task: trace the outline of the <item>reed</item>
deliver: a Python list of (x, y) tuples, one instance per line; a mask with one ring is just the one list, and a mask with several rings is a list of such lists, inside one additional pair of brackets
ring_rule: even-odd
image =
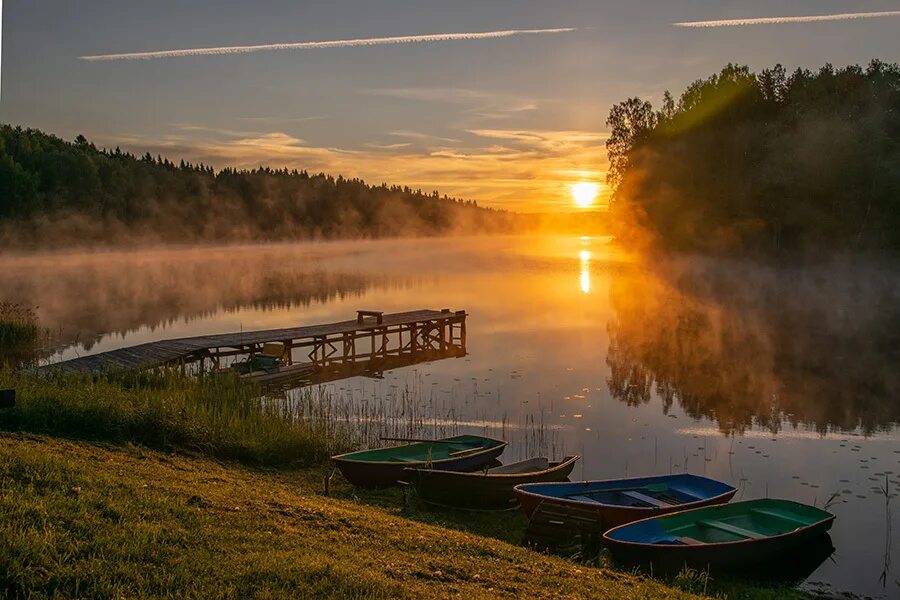
[(492, 405), (490, 400), (479, 396), (477, 389), (467, 392), (454, 389), (446, 393), (436, 393), (431, 385), (424, 385), (422, 374), (417, 372), (395, 383), (378, 382), (373, 385), (366, 383), (301, 388), (286, 392), (284, 398), (276, 400), (286, 413), (329, 435), (343, 435), (353, 447), (367, 448), (385, 446), (385, 438), (436, 439), (467, 433), (477, 434), (510, 441), (504, 456), (510, 460), (540, 455), (559, 459), (567, 453), (558, 429), (547, 425), (542, 412), (523, 414), (511, 423), (508, 414), (499, 403)]
[(285, 468), (318, 464), (326, 460), (330, 453), (349, 449), (349, 440), (337, 429), (327, 430), (315, 423), (299, 419), (282, 404), (263, 397), (259, 389), (231, 376), (188, 377), (172, 371), (149, 373), (112, 373), (94, 378), (56, 373), (39, 376), (16, 374), (8, 368), (0, 372), (0, 387), (16, 388), (17, 406), (0, 412), (0, 429), (48, 434), (68, 438), (110, 442), (118, 444), (135, 443), (158, 449), (191, 452), (247, 464)]
[(6, 363), (15, 366), (32, 361), (36, 356), (42, 336), (42, 331), (38, 323), (37, 314), (33, 308), (10, 302), (0, 302), (0, 364)]

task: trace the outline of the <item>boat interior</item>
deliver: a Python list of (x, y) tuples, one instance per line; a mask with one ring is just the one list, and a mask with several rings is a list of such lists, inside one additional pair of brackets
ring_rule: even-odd
[(488, 469), (487, 474), (519, 474), (544, 471), (550, 468), (551, 463), (547, 457), (536, 457), (526, 460), (512, 463)]
[(695, 502), (721, 495), (734, 490), (731, 486), (702, 477), (686, 474), (673, 476), (560, 484), (532, 484), (526, 487), (526, 491), (548, 496), (590, 504), (643, 508), (666, 508)]
[(756, 540), (789, 533), (814, 524), (829, 517), (824, 511), (790, 502), (774, 500), (760, 500), (700, 509), (638, 522), (610, 532), (610, 538), (622, 541), (661, 545), (695, 545)]
[(502, 442), (481, 437), (464, 435), (450, 438), (444, 441), (414, 443), (402, 446), (376, 449), (354, 453), (350, 459), (362, 461), (375, 462), (419, 463), (457, 458), (461, 458), (471, 453), (501, 445)]

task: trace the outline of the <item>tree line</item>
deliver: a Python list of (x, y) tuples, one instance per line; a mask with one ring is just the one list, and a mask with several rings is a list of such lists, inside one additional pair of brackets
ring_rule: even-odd
[(900, 252), (900, 67), (874, 60), (865, 68), (854, 66), (836, 69), (829, 64), (814, 72), (800, 68), (789, 75), (780, 64), (756, 74), (747, 67), (729, 64), (719, 73), (690, 84), (677, 100), (667, 90), (658, 109), (641, 98), (631, 98), (612, 107), (607, 123), (612, 132), (607, 144), (610, 163), (608, 182), (615, 190), (610, 212), (619, 237), (643, 245), (670, 250), (732, 255), (811, 255), (839, 251)]
[(264, 167), (250, 170), (224, 169), (182, 161), (175, 163), (166, 158), (98, 148), (81, 135), (72, 143), (36, 130), (4, 125), (0, 127), (0, 240), (6, 246), (62, 246), (145, 241), (153, 243), (190, 242), (221, 242), (350, 237), (380, 237), (404, 235), (437, 235), (455, 231), (476, 232), (506, 230), (512, 227), (517, 217), (504, 211), (481, 207), (476, 203), (395, 185), (369, 185), (359, 179)]

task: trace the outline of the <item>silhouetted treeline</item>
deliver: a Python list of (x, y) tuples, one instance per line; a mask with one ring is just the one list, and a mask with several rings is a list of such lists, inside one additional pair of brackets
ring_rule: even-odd
[(900, 251), (900, 70), (897, 65), (874, 61), (865, 69), (853, 65), (839, 70), (827, 65), (816, 72), (798, 70), (790, 75), (779, 65), (755, 75), (746, 67), (728, 65), (718, 74), (690, 85), (677, 101), (667, 92), (659, 110), (637, 97), (613, 106), (607, 122), (613, 132), (607, 144), (611, 163), (609, 181), (616, 189), (611, 211), (619, 225), (618, 235), (671, 249), (727, 254), (802, 254), (837, 250)]
[(118, 150), (99, 149), (80, 135), (73, 144), (36, 130), (0, 126), (0, 240), (5, 246), (36, 247), (143, 242), (227, 242), (305, 238), (380, 237), (402, 235), (436, 235), (453, 231), (474, 232), (510, 229), (516, 217), (510, 213), (479, 207), (476, 203), (397, 186), (371, 186), (360, 180), (286, 169), (220, 170), (202, 164), (174, 163), (165, 158), (148, 154), (140, 157)]

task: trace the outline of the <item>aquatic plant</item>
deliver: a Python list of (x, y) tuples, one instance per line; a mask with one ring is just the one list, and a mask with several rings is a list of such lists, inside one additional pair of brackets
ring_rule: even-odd
[(41, 338), (41, 333), (36, 312), (33, 308), (12, 302), (0, 302), (0, 364), (7, 363), (15, 365), (34, 356)]
[(265, 401), (259, 389), (232, 376), (188, 377), (172, 371), (133, 373), (113, 373), (94, 378), (58, 373), (45, 373), (39, 376), (12, 373), (8, 368), (0, 372), (0, 387), (16, 388), (17, 400), (15, 407), (0, 412), (0, 429), (50, 434), (62, 437), (110, 442), (119, 444), (136, 443), (159, 449), (189, 452), (250, 464), (283, 468), (319, 464), (334, 452), (347, 449), (350, 443), (340, 430), (326, 430), (316, 424), (299, 419), (281, 403)]

